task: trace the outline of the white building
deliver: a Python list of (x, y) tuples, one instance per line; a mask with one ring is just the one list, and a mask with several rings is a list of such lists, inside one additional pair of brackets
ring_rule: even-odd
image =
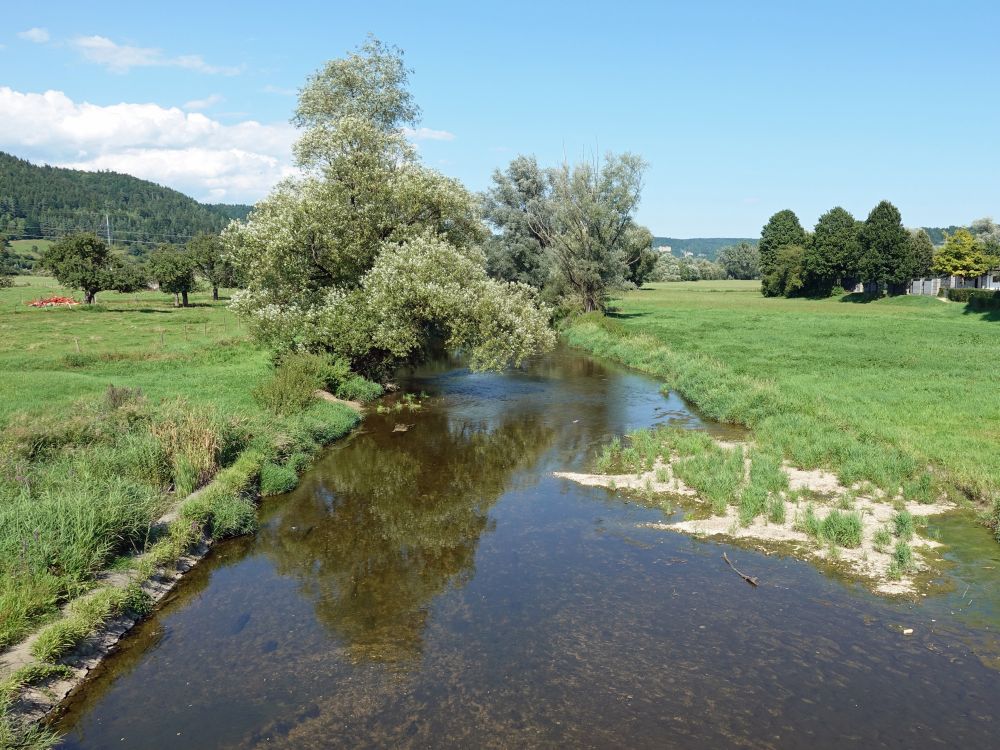
[(988, 290), (1000, 290), (1000, 268), (994, 268), (987, 273), (978, 277), (967, 278), (958, 276), (927, 277), (913, 280), (910, 285), (909, 292), (911, 294), (936, 296), (941, 289), (956, 288), (974, 288)]

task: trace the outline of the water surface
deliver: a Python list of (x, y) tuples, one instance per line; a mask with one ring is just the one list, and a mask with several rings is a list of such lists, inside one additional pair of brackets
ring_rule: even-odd
[[(551, 477), (553, 471), (587, 468), (598, 446), (626, 430), (667, 422), (726, 435), (725, 428), (707, 424), (648, 379), (564, 349), (523, 372), (480, 376), (444, 363), (401, 382), (405, 389), (430, 394), (421, 411), (368, 416), (359, 433), (325, 453), (293, 493), (264, 502), (258, 535), (222, 544), (186, 578), (156, 615), (136, 629), (67, 711), (60, 724), (67, 748), (458, 747), (669, 747), (836, 748), (997, 747), (1000, 673), (996, 668), (997, 545), (967, 519), (945, 519), (932, 529), (943, 541), (973, 540), (948, 552), (954, 563), (940, 594), (915, 603), (879, 600), (857, 585), (822, 573), (805, 563), (641, 527), (644, 522), (663, 520), (664, 512)], [(752, 589), (724, 565), (723, 550), (764, 584)]]

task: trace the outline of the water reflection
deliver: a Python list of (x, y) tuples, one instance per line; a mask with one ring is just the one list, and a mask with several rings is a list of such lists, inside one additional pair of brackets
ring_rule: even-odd
[[(486, 422), (453, 421), (445, 411), (420, 411), (368, 417), (364, 433), (325, 457), (293, 496), (282, 499), (266, 523), (258, 550), (273, 559), (280, 574), (294, 577), (315, 606), (316, 618), (346, 643), (353, 658), (397, 661), (419, 656), (430, 601), (444, 590), (462, 585), (473, 576), (476, 548), (483, 533), (491, 529), (490, 510), (518, 470), (530, 465), (551, 445), (555, 429), (526, 415), (508, 417), (492, 427)], [(400, 421), (410, 426), (404, 434), (393, 430)]]

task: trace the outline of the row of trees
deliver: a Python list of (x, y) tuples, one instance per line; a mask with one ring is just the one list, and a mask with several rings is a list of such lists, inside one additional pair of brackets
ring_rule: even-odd
[(566, 163), (552, 168), (541, 168), (533, 156), (517, 156), (504, 171), (494, 171), (493, 184), (482, 197), (483, 214), (493, 231), (485, 243), (488, 274), (497, 279), (525, 284), (539, 291), (544, 300), (563, 309), (603, 310), (611, 293), (641, 285), (653, 269), (658, 255), (652, 250), (653, 234), (633, 219), (640, 199), (645, 162), (634, 154), (608, 155), (601, 161), (585, 161), (572, 166)]
[(783, 210), (773, 215), (763, 229), (759, 246), (763, 293), (767, 296), (828, 296), (838, 287), (849, 289), (860, 283), (895, 294), (904, 293), (911, 280), (932, 275), (978, 277), (996, 265), (1000, 254), (1000, 227), (988, 218), (977, 220), (968, 228), (944, 235), (944, 246), (936, 250), (927, 232), (922, 229), (908, 230), (903, 227), (900, 211), (888, 201), (882, 201), (871, 211), (866, 220), (858, 221), (845, 209), (837, 206), (821, 216), (811, 234), (805, 231), (792, 210)]
[(727, 270), (721, 263), (713, 262), (705, 258), (697, 258), (690, 256), (679, 258), (669, 253), (661, 253), (648, 277), (648, 281), (661, 282), (713, 280), (730, 278)]
[(198, 282), (201, 278), (213, 288), (213, 299), (218, 299), (218, 288), (234, 284), (234, 268), (224, 256), (219, 235), (203, 234), (192, 239), (186, 246), (160, 245), (142, 263), (130, 258), (120, 249), (113, 249), (94, 233), (76, 233), (65, 237), (52, 244), (44, 253), (41, 263), (63, 286), (82, 290), (86, 303), (92, 304), (99, 292), (112, 290), (127, 293), (139, 291), (156, 284), (161, 291), (174, 295), (176, 306), (189, 305), (189, 294), (197, 288)]
[(845, 209), (837, 207), (821, 215), (813, 233), (805, 232), (793, 210), (784, 210), (774, 214), (763, 228), (758, 248), (763, 292), (766, 296), (829, 296), (837, 286), (850, 289), (860, 282), (886, 288), (890, 294), (903, 292), (910, 280), (930, 273), (934, 247), (924, 230), (910, 231), (903, 227), (900, 212), (889, 201), (881, 201), (870, 213), (865, 221), (858, 221)]

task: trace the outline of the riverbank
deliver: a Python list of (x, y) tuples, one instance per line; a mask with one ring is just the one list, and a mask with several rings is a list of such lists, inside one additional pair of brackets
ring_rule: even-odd
[(947, 499), (972, 504), (995, 529), (1000, 518), (1000, 454), (996, 450), (995, 426), (1000, 420), (1000, 377), (984, 353), (994, 349), (998, 328), (987, 316), (968, 314), (958, 306), (939, 305), (933, 298), (908, 297), (859, 303), (851, 296), (821, 300), (761, 298), (756, 282), (695, 282), (654, 285), (625, 295), (612, 316), (581, 316), (563, 331), (566, 342), (657, 376), (714, 420), (750, 427), (757, 443), (802, 469), (828, 469), (846, 486), (863, 481), (893, 496), (900, 491), (906, 501)]
[[(563, 330), (568, 343), (659, 377), (711, 418), (751, 429), (747, 446), (704, 445), (693, 449), (654, 433), (607, 446), (588, 482), (621, 489), (700, 498), (711, 513), (668, 524), (673, 531), (755, 541), (770, 549), (791, 550), (796, 556), (836, 563), (883, 593), (910, 593), (936, 560), (933, 541), (921, 537), (913, 522), (961, 504), (973, 506), (996, 533), (1000, 512), (1000, 461), (990, 435), (990, 414), (1000, 413), (994, 374), (978, 365), (959, 341), (995, 334), (995, 324), (922, 299), (885, 300), (864, 305), (837, 300), (769, 300), (747, 281), (664, 285), (627, 294), (611, 317), (581, 316)], [(972, 401), (943, 416), (935, 410), (937, 394), (963, 394)], [(687, 483), (672, 474), (677, 460), (686, 465)], [(929, 363), (919, 343), (933, 338)], [(753, 473), (758, 461), (764, 478), (754, 486)], [(672, 485), (658, 482), (658, 474), (669, 474)]]
[(134, 295), (103, 294), (98, 306), (36, 309), (23, 304), (38, 296), (59, 293), (51, 279), (18, 277), (31, 285), (0, 290), (0, 425), (0, 641), (5, 674), (0, 675), (0, 745), (32, 741), (43, 747), (49, 740), (14, 715), (34, 719), (54, 695), (81, 679), (94, 655), (85, 648), (99, 642), (145, 614), (177, 574), (177, 562), (215, 540), (252, 531), (256, 526), (256, 498), (289, 490), (320, 448), (349, 432), (359, 420), (359, 411), (343, 401), (315, 398), (315, 383), (288, 399), (289, 380), (272, 368), (267, 352), (250, 345), (226, 305), (195, 294), (190, 308), (172, 308), (169, 296), (150, 292)]

